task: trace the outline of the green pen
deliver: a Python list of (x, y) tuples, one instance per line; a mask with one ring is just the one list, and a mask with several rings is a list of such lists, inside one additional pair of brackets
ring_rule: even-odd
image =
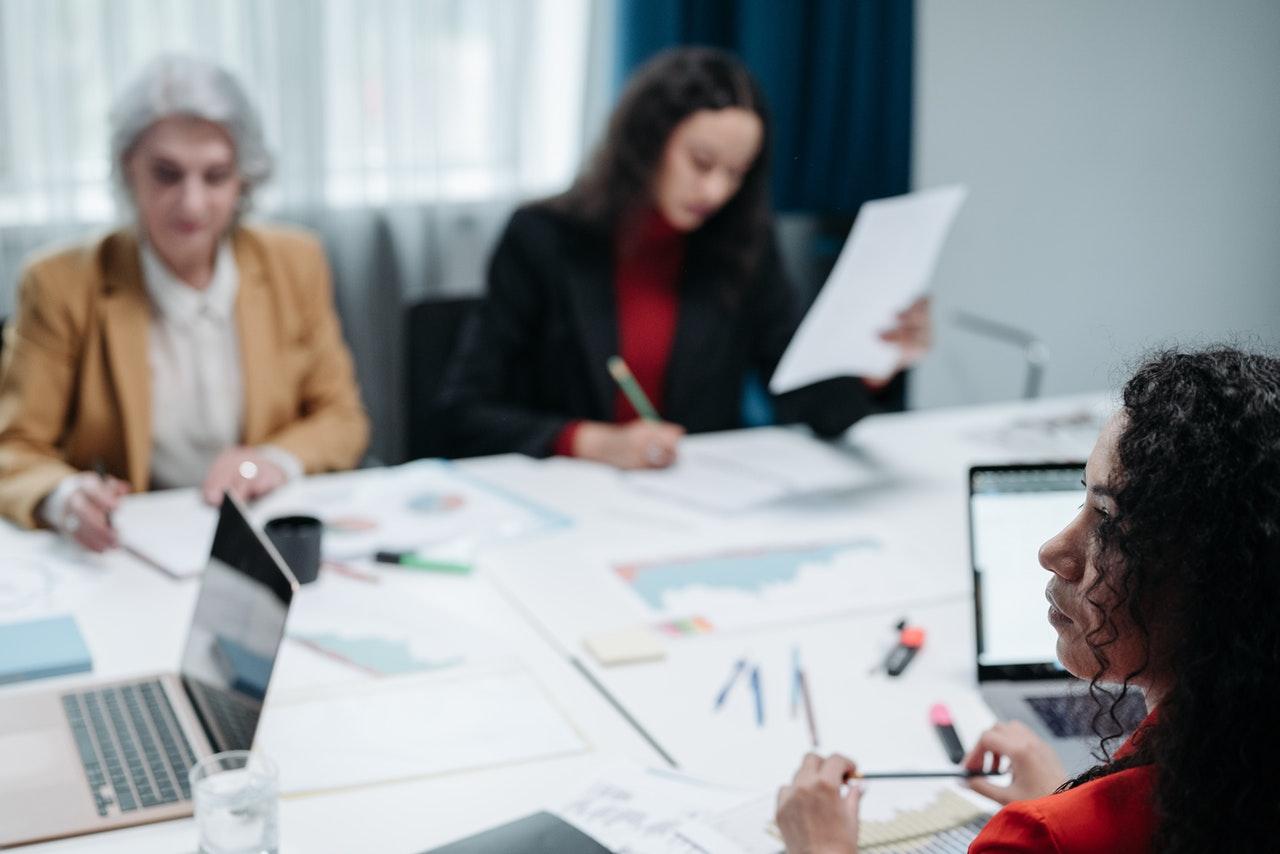
[(646, 395), (623, 359), (616, 355), (608, 358), (607, 367), (609, 372), (623, 393), (636, 411), (643, 419), (651, 421), (660, 421), (661, 417)]
[(471, 565), (463, 563), (429, 559), (410, 552), (379, 551), (375, 555), (375, 561), (383, 563), (393, 564), (409, 568), (434, 572), (463, 575), (468, 574), (472, 571)]

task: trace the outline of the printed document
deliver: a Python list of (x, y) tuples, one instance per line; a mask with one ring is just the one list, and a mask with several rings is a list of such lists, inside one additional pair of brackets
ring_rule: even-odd
[(852, 231), (827, 282), (803, 320), (770, 381), (770, 391), (779, 394), (835, 377), (858, 376), (873, 379), (889, 379), (900, 354), (897, 346), (880, 340), (880, 334), (895, 327), (897, 315), (925, 294), (944, 240), (968, 190), (961, 186), (948, 186), (865, 203), (859, 212)]

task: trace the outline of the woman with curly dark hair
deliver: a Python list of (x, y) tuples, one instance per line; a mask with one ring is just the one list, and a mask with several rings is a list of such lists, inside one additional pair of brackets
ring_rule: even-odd
[[(1007, 757), (1013, 781), (1006, 787), (973, 777), (971, 787), (1006, 805), (972, 844), (970, 852), (1059, 851), (1261, 852), (1275, 850), (1280, 818), (1280, 734), (1275, 707), (1280, 648), (1280, 360), (1228, 348), (1194, 353), (1166, 352), (1142, 366), (1124, 388), (1123, 407), (1104, 429), (1086, 467), (1087, 497), (1077, 518), (1041, 548), (1040, 563), (1051, 573), (1046, 591), (1061, 662), (1101, 699), (1094, 729), (1105, 729), (1118, 691), (1107, 686), (1136, 686), (1145, 693), (1150, 715), (1124, 745), (1094, 768), (1069, 781), (1047, 745), (1018, 724), (1000, 724), (983, 734), (965, 762), (972, 771), (995, 768)], [(778, 820), (790, 852), (856, 852), (858, 786), (841, 796), (839, 785), (857, 772), (844, 757), (809, 758), (779, 798)]]
[[(599, 151), (566, 194), (521, 208), (513, 215), (490, 263), (487, 299), (464, 333), (441, 391), (438, 416), (451, 456), (518, 451), (537, 457), (560, 452), (628, 468), (668, 466), (682, 433), (739, 427), (745, 378), (752, 372), (769, 379), (800, 321), (802, 304), (785, 279), (775, 246), (768, 191), (769, 120), (760, 89), (742, 64), (723, 51), (681, 47), (659, 55), (637, 72), (620, 98)], [(866, 413), (901, 405), (903, 384), (846, 377), (815, 384), (775, 399), (778, 420), (807, 422), (822, 435), (837, 435)], [(882, 336), (900, 346), (899, 370), (916, 362), (929, 347), (928, 305), (922, 301), (901, 315), (898, 326)], [(616, 354), (621, 356), (663, 420), (643, 420), (613, 382), (606, 364)]]

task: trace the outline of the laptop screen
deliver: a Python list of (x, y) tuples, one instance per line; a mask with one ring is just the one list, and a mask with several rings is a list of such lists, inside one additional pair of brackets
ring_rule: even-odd
[(210, 559), (204, 572), (180, 669), (181, 679), (215, 751), (250, 748), (284, 630), (288, 609), (297, 586), (291, 574), (248, 521), (237, 501), (228, 496), (224, 498), (212, 545)]
[(1038, 678), (1065, 674), (1056, 658), (1056, 633), (1047, 621), (1047, 603), (1043, 595), (1049, 574), (1038, 563), (1039, 547), (1068, 524), (1084, 499), (1084, 464), (981, 466), (970, 469), (970, 529), (975, 602), (978, 678)]

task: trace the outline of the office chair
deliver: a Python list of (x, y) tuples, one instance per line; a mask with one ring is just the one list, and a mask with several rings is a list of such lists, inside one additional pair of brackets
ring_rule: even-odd
[(444, 445), (436, 416), (435, 401), (464, 325), (472, 312), (481, 303), (481, 297), (445, 299), (426, 299), (410, 306), (405, 314), (406, 402), (406, 424), (405, 443), (406, 459), (442, 456)]

